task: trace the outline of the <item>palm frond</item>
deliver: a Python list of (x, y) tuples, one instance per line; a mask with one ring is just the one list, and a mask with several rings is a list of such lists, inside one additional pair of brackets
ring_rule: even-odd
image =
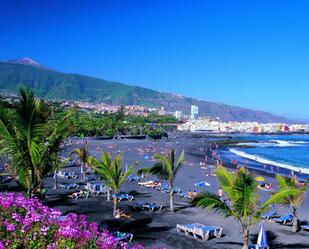
[(184, 158), (184, 151), (182, 151), (178, 158), (174, 171), (174, 175), (176, 175), (178, 170), (180, 167)]
[(291, 196), (295, 196), (299, 194), (300, 192), (300, 190), (292, 188), (285, 188), (280, 190), (279, 190), (270, 197), (262, 206), (262, 207), (266, 207), (272, 204), (277, 203), (286, 204), (287, 198), (289, 198)]
[[(170, 156), (171, 155), (165, 156), (160, 154), (156, 154), (154, 157), (164, 168), (165, 169), (160, 172), (168, 172), (168, 174), (170, 177), (173, 176), (174, 171), (173, 170), (173, 165), (172, 165), (170, 160)], [(171, 151), (170, 155), (171, 153), (172, 153)]]
[(150, 172), (151, 168), (142, 168), (138, 170), (137, 173), (139, 175), (146, 174), (144, 175), (152, 174)]
[(231, 173), (225, 168), (223, 167), (218, 167), (216, 170), (217, 178), (219, 182), (220, 185), (228, 197), (229, 199), (233, 199), (234, 195), (233, 184), (234, 186), (235, 176)]
[(158, 176), (160, 179), (165, 180), (169, 179), (169, 172), (165, 169), (167, 168), (163, 166), (162, 162), (158, 162), (156, 163), (150, 168), (149, 168), (147, 173), (149, 174)]
[(257, 184), (252, 174), (251, 174), (247, 171), (243, 169), (241, 169), (237, 172), (237, 176), (234, 181), (233, 190), (233, 199), (232, 197), (233, 205), (233, 209), (238, 213), (245, 218), (249, 215), (253, 214), (255, 211), (257, 207), (256, 203), (257, 201), (257, 193), (256, 195), (257, 188)]
[(286, 180), (283, 176), (279, 175), (276, 175), (277, 182), (280, 189), (284, 188), (288, 188), (289, 187)]
[(206, 192), (199, 195), (191, 201), (191, 205), (205, 208), (209, 208), (224, 214), (226, 217), (231, 215), (233, 213), (232, 212), (229, 206), (224, 202), (220, 199), (220, 197), (214, 194), (209, 192)]
[(135, 162), (133, 164), (128, 167), (127, 171), (122, 174), (119, 182), (120, 187), (125, 181), (127, 177), (128, 176), (133, 173), (133, 171), (134, 167), (139, 163)]

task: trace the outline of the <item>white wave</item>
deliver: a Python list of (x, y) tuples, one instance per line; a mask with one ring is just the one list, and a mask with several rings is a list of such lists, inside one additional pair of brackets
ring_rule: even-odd
[(294, 143), (296, 142), (291, 141), (281, 140), (270, 140), (270, 142), (274, 142), (273, 143), (277, 145), (275, 146), (282, 147), (289, 147), (300, 146)]
[(269, 141), (251, 142), (240, 143), (237, 145), (242, 145), (258, 147), (298, 147), (303, 145), (309, 143), (309, 142), (301, 141), (295, 141), (277, 140), (269, 140)]
[(239, 143), (238, 145), (242, 146), (246, 145), (245, 146), (262, 147), (272, 147), (277, 146), (277, 144), (273, 142), (246, 142), (248, 143), (244, 142), (246, 143)]
[(309, 144), (309, 142), (307, 141), (289, 141), (296, 144)]
[(309, 174), (309, 169), (307, 168), (299, 167), (281, 163), (266, 159), (259, 156), (254, 155), (246, 153), (242, 151), (235, 149), (229, 149), (229, 151), (241, 157), (255, 161), (256, 161), (263, 164), (276, 166), (287, 169), (292, 170), (298, 172), (300, 169), (302, 173), (304, 173)]

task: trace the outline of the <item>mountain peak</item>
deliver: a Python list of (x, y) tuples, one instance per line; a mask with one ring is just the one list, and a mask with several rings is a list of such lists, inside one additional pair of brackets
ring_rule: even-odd
[(10, 60), (5, 61), (8, 63), (14, 64), (18, 64), (27, 65), (42, 69), (49, 70), (53, 70), (51, 69), (46, 67), (32, 59), (33, 58), (27, 57), (22, 58)]
[(11, 60), (6, 61), (9, 63), (18, 64), (22, 64), (29, 65), (37, 67), (41, 67), (41, 65), (39, 63), (28, 57), (23, 57), (25, 58), (22, 58)]

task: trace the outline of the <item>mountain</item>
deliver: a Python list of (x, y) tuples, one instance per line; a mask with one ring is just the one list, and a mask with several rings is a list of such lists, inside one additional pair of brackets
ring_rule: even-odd
[(26, 86), (32, 88), (41, 97), (56, 100), (76, 100), (96, 102), (104, 102), (109, 104), (132, 105), (138, 105), (152, 107), (164, 107), (168, 111), (182, 110), (186, 113), (190, 113), (190, 109), (191, 105), (198, 105), (200, 114), (219, 118), (224, 121), (246, 121), (269, 122), (284, 122), (289, 123), (291, 121), (283, 117), (273, 115), (269, 113), (233, 106), (201, 100), (174, 94), (160, 92), (145, 88), (106, 80), (72, 73), (63, 73), (51, 70), (29, 58), (25, 58), (20, 60), (0, 62), (0, 89), (8, 91), (16, 92), (20, 86)]

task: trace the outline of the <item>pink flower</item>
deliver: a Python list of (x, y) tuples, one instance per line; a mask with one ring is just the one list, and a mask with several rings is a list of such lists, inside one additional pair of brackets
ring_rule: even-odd
[(6, 226), (6, 230), (11, 232), (16, 230), (16, 228), (14, 224), (9, 224), (7, 225)]
[(74, 245), (74, 248), (85, 249), (90, 247), (96, 249), (142, 249), (140, 245), (129, 246), (129, 244), (124, 242), (120, 242), (106, 230), (100, 231), (98, 224), (94, 222), (88, 224), (86, 215), (79, 215), (72, 213), (65, 216), (61, 216), (61, 212), (43, 205), (37, 198), (30, 199), (21, 194), (9, 193), (0, 194), (0, 230), (4, 231), (5, 241), (0, 241), (0, 249), (9, 248), (12, 243), (18, 248), (25, 247), (28, 240), (31, 241), (40, 240), (40, 247), (50, 249), (56, 249), (58, 246), (62, 248), (69, 243)]
[(2, 241), (0, 241), (0, 249), (5, 249), (6, 248)]

